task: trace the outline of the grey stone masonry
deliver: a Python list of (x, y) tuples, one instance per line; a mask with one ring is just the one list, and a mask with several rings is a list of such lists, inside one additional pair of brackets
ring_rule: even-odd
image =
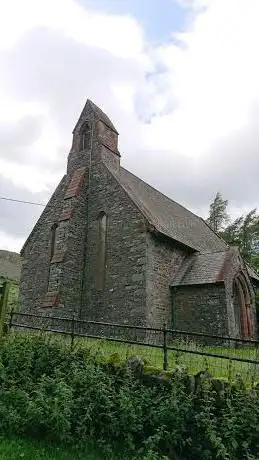
[(219, 284), (198, 285), (188, 286), (180, 286), (173, 291), (173, 303), (175, 310), (175, 325), (176, 329), (187, 331), (216, 335), (228, 335), (228, 326), (227, 311), (226, 294), (224, 284)]
[(74, 312), (77, 317), (94, 321), (138, 325), (160, 328), (164, 324), (191, 331), (219, 334), (251, 335), (251, 330), (255, 331), (255, 298), (248, 271), (238, 251), (230, 250), (224, 241), (215, 234), (203, 220), (150, 186), (122, 167), (118, 147), (118, 133), (109, 118), (94, 104), (88, 100), (74, 129), (71, 149), (68, 156), (67, 171), (27, 240), (22, 251), (22, 267), (20, 289), (20, 302), (22, 311), (37, 311), (43, 315), (71, 317)]
[(20, 286), (20, 303), (23, 311), (30, 311), (36, 308), (41, 309), (44, 297), (48, 291), (49, 275), (51, 268), (51, 229), (54, 223), (58, 222), (59, 215), (62, 211), (63, 199), (68, 183), (68, 177), (64, 176), (43, 212), (40, 218), (29, 237), (22, 251), (22, 266)]
[[(144, 218), (134, 205), (103, 163), (92, 169), (91, 183), (89, 191), (87, 249), (86, 253), (85, 276), (82, 311), (82, 315), (90, 319), (137, 324), (145, 324), (146, 284), (145, 262), (146, 250), (146, 234), (141, 231), (144, 224)], [(103, 211), (107, 216), (107, 252), (105, 286), (102, 292), (95, 288), (95, 284), (98, 243), (98, 216)]]
[(151, 234), (147, 234), (147, 239), (147, 320), (148, 326), (153, 327), (163, 327), (164, 323), (168, 327), (172, 327), (172, 299), (169, 285), (170, 283), (170, 278), (179, 268), (187, 253), (169, 240), (165, 240), (159, 239)]

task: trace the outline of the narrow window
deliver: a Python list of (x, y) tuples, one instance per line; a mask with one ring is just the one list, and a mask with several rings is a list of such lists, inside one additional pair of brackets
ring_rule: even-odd
[(97, 268), (96, 285), (97, 289), (102, 290), (104, 289), (105, 278), (106, 266), (106, 252), (107, 230), (107, 215), (103, 212), (102, 211), (99, 215), (98, 220), (98, 241)]
[(80, 129), (79, 136), (79, 151), (87, 150), (89, 148), (90, 144), (90, 127), (88, 123), (83, 123)]
[(56, 244), (56, 237), (58, 225), (57, 223), (54, 223), (51, 228), (51, 243), (50, 254), (51, 260), (55, 252)]

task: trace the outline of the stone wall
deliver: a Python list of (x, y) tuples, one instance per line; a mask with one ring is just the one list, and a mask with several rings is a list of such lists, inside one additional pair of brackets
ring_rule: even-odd
[[(146, 235), (143, 231), (145, 220), (103, 162), (92, 167), (91, 183), (89, 187), (88, 227), (84, 290), (84, 300), (81, 311), (83, 317), (91, 320), (145, 325), (146, 283), (145, 271), (146, 265)], [(95, 283), (98, 246), (98, 217), (103, 211), (107, 216), (106, 274), (104, 290), (98, 290)]]
[(117, 151), (118, 141), (118, 134), (116, 133), (107, 126), (101, 121), (99, 120), (97, 124), (98, 133), (98, 137), (101, 143), (107, 147), (112, 151), (115, 152)]
[[(23, 310), (39, 309), (45, 314), (55, 316), (71, 316), (73, 312), (82, 318), (89, 320), (146, 325), (146, 238), (144, 218), (105, 164), (118, 169), (120, 157), (117, 148), (117, 134), (102, 123), (94, 119), (90, 112), (89, 119), (91, 126), (90, 134), (91, 138), (85, 151), (75, 151), (80, 143), (80, 125), (75, 129), (72, 147), (68, 159), (68, 172), (48, 204), (27, 242), (24, 255), (20, 298)], [(106, 249), (106, 258), (105, 281), (103, 289), (98, 289), (96, 282), (96, 266), (98, 258), (98, 217), (103, 211), (108, 217)], [(51, 226), (58, 222), (54, 255), (50, 255), (51, 239)]]
[(170, 281), (180, 266), (186, 254), (183, 249), (178, 248), (175, 244), (167, 240), (155, 237), (151, 234), (147, 234), (147, 322), (149, 327), (162, 327), (165, 322), (168, 327), (172, 328), (172, 298), (170, 290)]
[(228, 335), (228, 325), (225, 287), (223, 283), (219, 284), (196, 285), (190, 286), (179, 286), (173, 290), (173, 303), (175, 307), (175, 312), (176, 328), (180, 330), (217, 335)]
[[(77, 155), (72, 151), (69, 156), (68, 170), (72, 172), (83, 166), (89, 170), (77, 201), (76, 210), (70, 222), (67, 253), (64, 265), (64, 280), (62, 290), (63, 305), (66, 311), (77, 311), (81, 317), (88, 320), (136, 324), (145, 324), (146, 284), (145, 274), (146, 236), (143, 232), (144, 220), (140, 213), (105, 165), (106, 164), (115, 169), (119, 168), (120, 156), (117, 149), (117, 134), (100, 121), (93, 124), (90, 156), (90, 151)], [(106, 264), (104, 289), (99, 290), (96, 284), (96, 275), (98, 256), (98, 217), (103, 211), (107, 216)], [(79, 136), (75, 130), (74, 137)], [(77, 146), (77, 141), (72, 143)]]
[(73, 312), (79, 315), (82, 299), (82, 289), (85, 251), (87, 222), (87, 206), (88, 174), (88, 170), (86, 169), (83, 182), (77, 194), (69, 200), (71, 208), (71, 218), (65, 224), (67, 225), (66, 234), (66, 253), (63, 261), (62, 262), (62, 281), (60, 287), (60, 310), (59, 314), (63, 316), (64, 314), (71, 316)]
[(67, 187), (68, 177), (64, 176), (38, 221), (31, 234), (22, 252), (22, 266), (19, 297), (19, 301), (23, 311), (29, 311), (41, 307), (43, 299), (48, 290), (48, 285), (50, 269), (51, 256), (50, 252), (51, 238), (51, 228), (53, 223), (57, 222), (62, 209), (64, 195)]

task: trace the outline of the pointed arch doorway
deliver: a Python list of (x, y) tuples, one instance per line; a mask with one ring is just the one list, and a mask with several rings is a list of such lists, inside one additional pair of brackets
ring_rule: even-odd
[(252, 299), (250, 291), (245, 276), (240, 272), (235, 278), (233, 282), (234, 313), (235, 315), (236, 330), (238, 331), (241, 338), (246, 339), (252, 338), (254, 335), (254, 328), (252, 311), (251, 307), (252, 303)]

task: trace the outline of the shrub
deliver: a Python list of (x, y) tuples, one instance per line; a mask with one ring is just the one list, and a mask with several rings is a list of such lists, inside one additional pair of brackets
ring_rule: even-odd
[(108, 453), (119, 446), (123, 446), (123, 452), (138, 460), (176, 459), (201, 460), (217, 459), (222, 460), (251, 460), (259, 457), (259, 404), (258, 393), (246, 390), (243, 385), (236, 384), (219, 394), (209, 379), (204, 381), (195, 393), (191, 393), (186, 386), (187, 377), (182, 371), (172, 375), (168, 385), (157, 384), (151, 379), (136, 379), (125, 366), (120, 366), (112, 360), (106, 363), (101, 355), (92, 354), (91, 349), (79, 349), (72, 353), (58, 342), (42, 336), (27, 336), (23, 334), (16, 334), (2, 340), (0, 350), (0, 436), (9, 435), (25, 435), (36, 438), (65, 443), (84, 444), (90, 439), (102, 445)]

